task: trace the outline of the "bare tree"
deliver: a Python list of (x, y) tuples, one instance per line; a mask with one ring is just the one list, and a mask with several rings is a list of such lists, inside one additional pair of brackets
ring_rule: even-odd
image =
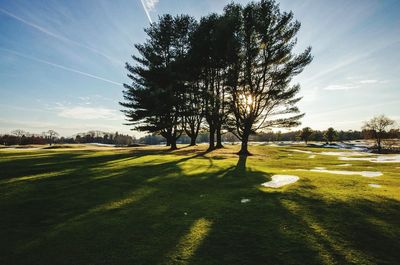
[(52, 145), (57, 136), (59, 136), (59, 135), (56, 131), (52, 130), (50, 130), (46, 132), (46, 136), (48, 137), (50, 146)]
[(25, 137), (28, 133), (26, 131), (19, 129), (15, 129), (17, 130), (14, 130), (10, 133), (13, 135), (18, 136), (16, 137), (21, 137), (25, 135)]
[(371, 120), (364, 122), (363, 130), (370, 132), (370, 134), (375, 140), (376, 146), (378, 150), (378, 153), (380, 153), (382, 149), (382, 140), (387, 132), (387, 130), (395, 124), (395, 121), (389, 118), (384, 115), (379, 115), (381, 116), (376, 116), (371, 119)]
[(16, 136), (18, 139), (18, 144), (21, 145), (22, 139), (23, 136), (27, 136), (29, 133), (25, 131), (20, 129), (15, 129), (17, 130), (13, 130), (11, 133), (11, 134)]

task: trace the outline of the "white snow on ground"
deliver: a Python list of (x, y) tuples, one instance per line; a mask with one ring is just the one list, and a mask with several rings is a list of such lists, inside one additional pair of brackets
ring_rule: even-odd
[(299, 180), (299, 178), (298, 176), (288, 175), (273, 175), (271, 179), (273, 180), (261, 184), (262, 186), (267, 187), (273, 188), (277, 188), (290, 184), (294, 183)]
[(400, 155), (383, 155), (385, 156), (380, 156), (376, 157), (375, 161), (371, 161), (373, 162), (390, 163), (390, 162), (395, 163), (400, 163)]
[(375, 163), (400, 163), (400, 155), (380, 155), (382, 156), (370, 157), (353, 157), (341, 156), (340, 155), (339, 160), (348, 161), (367, 161)]
[(352, 164), (340, 164), (336, 166), (345, 167), (352, 166)]
[(241, 198), (241, 203), (246, 203), (250, 202), (250, 199), (244, 198), (242, 200)]
[(360, 175), (364, 177), (377, 177), (382, 175), (382, 173), (377, 171), (349, 171), (333, 170), (329, 170), (322, 168), (316, 168), (309, 170), (313, 172), (329, 173), (333, 174), (352, 175)]
[(371, 155), (370, 153), (356, 152), (322, 152), (319, 154), (324, 155), (342, 156), (366, 156)]
[(382, 186), (378, 184), (368, 184), (368, 186), (375, 188), (379, 188)]
[[(400, 155), (384, 155), (374, 154), (363, 152), (319, 152), (321, 153), (314, 152), (295, 149), (291, 151), (302, 153), (310, 154), (309, 158), (315, 158), (315, 155), (320, 155), (339, 156), (338, 160), (347, 161), (367, 161), (375, 163), (400, 163)], [(359, 156), (363, 156), (364, 157), (359, 157)]]
[(300, 153), (313, 154), (313, 152), (312, 151), (300, 150), (296, 149), (292, 149), (291, 151)]
[(90, 145), (100, 146), (115, 147), (115, 145), (114, 144), (110, 144), (96, 143), (87, 143)]

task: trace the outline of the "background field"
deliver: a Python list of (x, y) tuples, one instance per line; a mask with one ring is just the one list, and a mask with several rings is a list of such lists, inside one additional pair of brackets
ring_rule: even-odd
[[(235, 156), (238, 146), (228, 146), (222, 150), (205, 153), (206, 146), (185, 147), (171, 153), (163, 147), (123, 148), (89, 147), (28, 150), (0, 150), (0, 264), (308, 264), (398, 264), (400, 259), (400, 163), (374, 163), (367, 161), (351, 161), (352, 167), (342, 167), (338, 157), (318, 154), (312, 159), (309, 154), (292, 151), (293, 149), (317, 152), (328, 151), (321, 148), (253, 146), (249, 149), (254, 155), (247, 158)], [(298, 170), (324, 166), (329, 169), (360, 171), (381, 171), (383, 175), (374, 179), (355, 175), (339, 175)], [(269, 180), (273, 174), (288, 174), (300, 176), (299, 182), (277, 189), (263, 188), (260, 184)], [(368, 187), (369, 183), (381, 184), (381, 188)], [(241, 203), (241, 199), (250, 199), (249, 203)]]

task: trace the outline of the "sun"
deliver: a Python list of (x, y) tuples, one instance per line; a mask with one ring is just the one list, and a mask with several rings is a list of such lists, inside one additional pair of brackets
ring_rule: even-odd
[(253, 96), (249, 94), (245, 95), (246, 94), (241, 94), (239, 97), (240, 102), (239, 102), (243, 109), (248, 113), (253, 109), (254, 105), (254, 103)]

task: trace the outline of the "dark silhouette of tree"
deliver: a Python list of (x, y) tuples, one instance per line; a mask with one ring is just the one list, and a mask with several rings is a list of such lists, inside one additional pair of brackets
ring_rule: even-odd
[(375, 139), (376, 146), (379, 154), (382, 150), (382, 139), (384, 139), (386, 133), (387, 134), (388, 129), (395, 124), (395, 121), (389, 118), (384, 115), (374, 117), (370, 120), (365, 122), (364, 123), (363, 129), (369, 132), (372, 137), (371, 138)]
[(308, 142), (310, 137), (313, 133), (312, 129), (310, 127), (307, 127), (303, 128), (300, 132), (300, 136), (299, 134), (300, 139), (304, 141), (306, 145)]
[(183, 132), (183, 117), (185, 104), (184, 99), (187, 77), (185, 72), (186, 68), (185, 64), (190, 47), (190, 40), (191, 32), (195, 29), (196, 25), (194, 19), (188, 16), (179, 16), (163, 15), (157, 23), (152, 23), (150, 27), (145, 30), (149, 38), (144, 44), (136, 44), (135, 46), (141, 56), (131, 56), (137, 63), (133, 66), (127, 63), (128, 76), (132, 81), (132, 85), (125, 84), (124, 96), (125, 102), (119, 102), (123, 107), (129, 125), (134, 125), (134, 129), (141, 131), (146, 131), (152, 133), (159, 133), (165, 138), (172, 149), (177, 149), (176, 142)]
[(190, 146), (196, 145), (196, 140), (200, 131), (204, 117), (205, 113), (204, 85), (202, 87), (200, 77), (201, 72), (201, 68), (199, 65), (199, 58), (195, 52), (193, 47), (198, 39), (194, 38), (195, 32), (190, 37), (190, 47), (187, 59), (184, 63), (182, 71), (186, 74), (186, 83), (184, 96), (183, 103), (184, 101), (183, 126), (186, 134), (190, 139)]
[[(204, 111), (205, 119), (207, 123), (209, 131), (209, 150), (222, 147), (222, 140), (221, 136), (222, 126), (227, 116), (227, 102), (225, 98), (226, 94), (225, 76), (226, 72), (226, 55), (228, 51), (226, 33), (225, 35), (223, 24), (224, 22), (222, 17), (216, 14), (212, 14), (201, 19), (200, 24), (194, 34), (192, 51), (194, 60), (197, 64), (198, 80), (203, 92), (204, 104)], [(217, 143), (215, 146), (215, 134), (217, 137)]]
[(292, 78), (302, 72), (303, 68), (312, 61), (310, 47), (298, 56), (292, 53), (300, 23), (294, 20), (292, 13), (281, 13), (277, 4), (271, 0), (263, 0), (257, 3), (251, 3), (244, 6), (233, 4), (226, 6), (222, 15), (212, 14), (201, 19), (198, 25), (193, 18), (186, 16), (177, 16), (165, 15), (145, 30), (149, 37), (144, 44), (135, 44), (140, 56), (132, 56), (136, 65), (125, 64), (132, 84), (125, 84), (124, 97), (125, 101), (120, 103), (123, 107), (129, 125), (133, 125), (136, 130), (162, 135), (171, 149), (176, 149), (176, 142), (184, 131), (191, 139), (190, 144), (194, 145), (201, 129), (204, 117), (209, 131), (209, 150), (222, 147), (222, 133), (229, 132), (233, 134), (242, 142), (240, 154), (249, 155), (247, 147), (250, 136), (260, 130), (276, 127), (289, 127), (299, 125), (299, 119), (305, 114), (300, 114), (296, 104), (300, 99), (297, 95), (300, 89), (299, 85), (290, 85)]
[(48, 130), (45, 134), (49, 141), (49, 145), (51, 146), (52, 145), (54, 141), (59, 135), (56, 131), (52, 130)]
[(18, 142), (16, 143), (21, 144), (22, 142), (22, 137), (27, 135), (29, 133), (25, 131), (20, 129), (15, 129), (17, 130), (13, 130), (11, 133), (11, 134), (16, 136), (18, 140)]
[(296, 97), (300, 89), (299, 85), (290, 85), (292, 78), (302, 72), (305, 66), (309, 64), (312, 59), (310, 47), (299, 55), (294, 55), (292, 51), (296, 43), (296, 35), (300, 28), (300, 23), (293, 20), (293, 13), (281, 13), (277, 4), (273, 1), (265, 0), (256, 3), (250, 3), (243, 8), (237, 5), (229, 5), (226, 11), (239, 10), (239, 15), (230, 17), (235, 19), (238, 26), (235, 35), (236, 45), (240, 45), (240, 49), (235, 49), (238, 53), (229, 74), (230, 102), (232, 118), (229, 124), (232, 132), (242, 141), (240, 155), (248, 155), (248, 142), (250, 135), (255, 133), (259, 130), (274, 127), (287, 127), (298, 126), (304, 114), (300, 114), (296, 104), (301, 98)]
[(337, 133), (334, 129), (334, 128), (331, 127), (327, 129), (324, 133), (324, 138), (328, 143), (332, 143), (335, 139), (337, 137)]

